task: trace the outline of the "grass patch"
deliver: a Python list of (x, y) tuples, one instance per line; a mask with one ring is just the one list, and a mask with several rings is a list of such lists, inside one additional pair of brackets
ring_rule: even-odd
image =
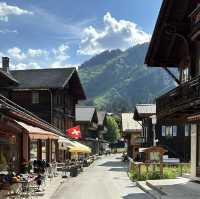
[(164, 165), (163, 170), (163, 176), (160, 175), (160, 167), (156, 165), (149, 165), (148, 168), (144, 165), (141, 165), (140, 168), (140, 173), (139, 171), (139, 167), (134, 165), (132, 165), (130, 170), (129, 173), (129, 177), (134, 181), (143, 181), (147, 180), (166, 179), (174, 179), (183, 175), (187, 173), (190, 173), (190, 165), (188, 164), (182, 165), (182, 167), (179, 163), (178, 165), (174, 165), (168, 166), (170, 165)]
[(112, 151), (112, 153), (121, 153), (125, 152), (126, 153), (127, 152), (127, 148), (113, 148)]

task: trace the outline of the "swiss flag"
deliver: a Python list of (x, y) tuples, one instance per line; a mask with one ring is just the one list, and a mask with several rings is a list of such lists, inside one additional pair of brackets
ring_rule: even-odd
[(80, 139), (81, 137), (81, 135), (80, 126), (76, 126), (76, 127), (71, 128), (66, 131), (67, 135), (68, 135), (72, 138), (76, 139)]

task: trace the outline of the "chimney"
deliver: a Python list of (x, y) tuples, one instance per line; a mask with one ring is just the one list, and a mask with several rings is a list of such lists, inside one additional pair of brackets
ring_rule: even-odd
[(3, 71), (8, 72), (9, 72), (9, 58), (7, 57), (2, 57), (2, 67)]

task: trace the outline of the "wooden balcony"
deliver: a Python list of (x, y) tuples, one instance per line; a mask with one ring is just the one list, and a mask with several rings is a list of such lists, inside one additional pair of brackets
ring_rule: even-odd
[(169, 118), (169, 119), (173, 118), (177, 119), (184, 120), (189, 116), (196, 114), (200, 112), (200, 76), (198, 76), (187, 82), (180, 85), (174, 89), (158, 98), (157, 98), (156, 102), (157, 108), (157, 113), (158, 119), (164, 119)]

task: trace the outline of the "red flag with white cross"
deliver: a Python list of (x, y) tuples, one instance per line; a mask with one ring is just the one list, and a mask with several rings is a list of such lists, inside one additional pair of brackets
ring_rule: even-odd
[(70, 136), (72, 138), (76, 139), (80, 139), (81, 137), (81, 135), (80, 126), (76, 126), (76, 127), (71, 128), (66, 131), (66, 134)]

